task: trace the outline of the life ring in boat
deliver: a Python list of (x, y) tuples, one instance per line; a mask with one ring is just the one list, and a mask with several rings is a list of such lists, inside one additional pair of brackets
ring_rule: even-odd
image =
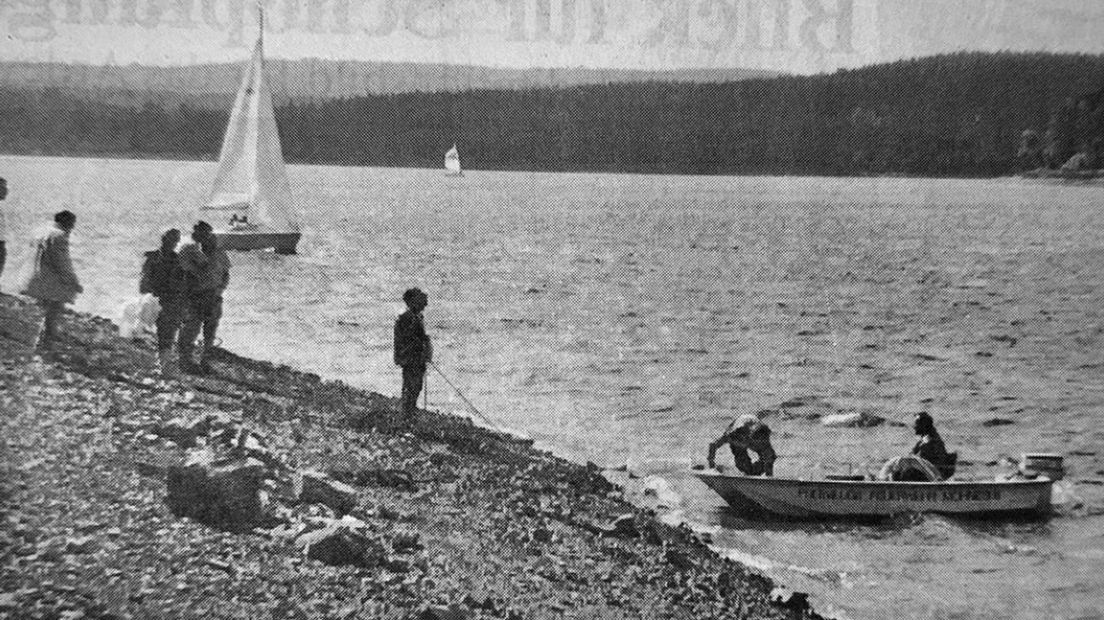
[(893, 458), (887, 461), (878, 474), (878, 480), (895, 481), (926, 482), (935, 482), (942, 479), (940, 473), (932, 463), (918, 456), (912, 455), (907, 455)]

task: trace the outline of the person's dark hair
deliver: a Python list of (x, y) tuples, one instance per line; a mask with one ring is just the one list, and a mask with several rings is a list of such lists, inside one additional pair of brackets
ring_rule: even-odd
[(76, 216), (72, 211), (64, 210), (54, 214), (54, 219), (55, 223), (64, 228), (70, 228), (75, 225), (76, 220)]
[(193, 233), (206, 232), (212, 232), (213, 228), (210, 224), (204, 221), (198, 221), (193, 227)]
[(416, 299), (425, 295), (421, 289), (415, 287), (406, 290), (403, 294), (403, 300), (408, 304), (412, 303)]
[(761, 439), (769, 439), (771, 435), (771, 431), (768, 425), (759, 423), (753, 428), (751, 435), (752, 438)]
[(919, 434), (929, 434), (935, 431), (935, 427), (932, 417), (926, 412), (921, 412), (916, 414), (915, 423), (915, 431)]
[(162, 245), (167, 244), (174, 235), (178, 241), (181, 234), (178, 229), (167, 229), (161, 236), (161, 241)]

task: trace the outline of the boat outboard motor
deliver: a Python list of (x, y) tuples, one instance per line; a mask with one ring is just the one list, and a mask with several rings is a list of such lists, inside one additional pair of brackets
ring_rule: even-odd
[(1022, 476), (1033, 479), (1042, 476), (1054, 481), (1061, 480), (1064, 476), (1063, 456), (1057, 454), (1045, 453), (1024, 453), (1022, 457), (1019, 469)]

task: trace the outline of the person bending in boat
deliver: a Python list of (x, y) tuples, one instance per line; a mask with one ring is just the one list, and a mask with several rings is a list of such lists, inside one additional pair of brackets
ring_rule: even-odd
[[(731, 422), (721, 436), (709, 445), (708, 466), (716, 469), (715, 458), (717, 450), (727, 443), (730, 447), (736, 468), (746, 475), (758, 475), (773, 476), (773, 466), (776, 456), (770, 441), (770, 427), (751, 415), (744, 415)], [(755, 452), (758, 461), (752, 462), (749, 452)]]

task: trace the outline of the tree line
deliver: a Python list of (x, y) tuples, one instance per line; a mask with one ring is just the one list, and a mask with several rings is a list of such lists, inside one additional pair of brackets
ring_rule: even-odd
[[(1003, 175), (1039, 165), (1060, 165), (1079, 152), (1099, 153), (1103, 129), (1100, 91), (1104, 90), (1104, 56), (1006, 53), (961, 53), (899, 62), (817, 76), (785, 77), (716, 83), (642, 82), (554, 88), (394, 94), (325, 100), (293, 99), (279, 104), (276, 111), (285, 157), (290, 162), (351, 165), (439, 167), (445, 150), (456, 142), (467, 168), (713, 174), (773, 174), (983, 176)], [(85, 154), (209, 159), (216, 157), (229, 112), (183, 101), (170, 103), (131, 92), (0, 89), (0, 150), (10, 153)]]
[(1020, 147), (1017, 154), (1023, 168), (1031, 169), (1062, 169), (1074, 171), (1099, 169), (1104, 167), (1104, 86), (1094, 91), (1066, 98), (1053, 113), (1043, 128), (1029, 127), (1022, 132)]

